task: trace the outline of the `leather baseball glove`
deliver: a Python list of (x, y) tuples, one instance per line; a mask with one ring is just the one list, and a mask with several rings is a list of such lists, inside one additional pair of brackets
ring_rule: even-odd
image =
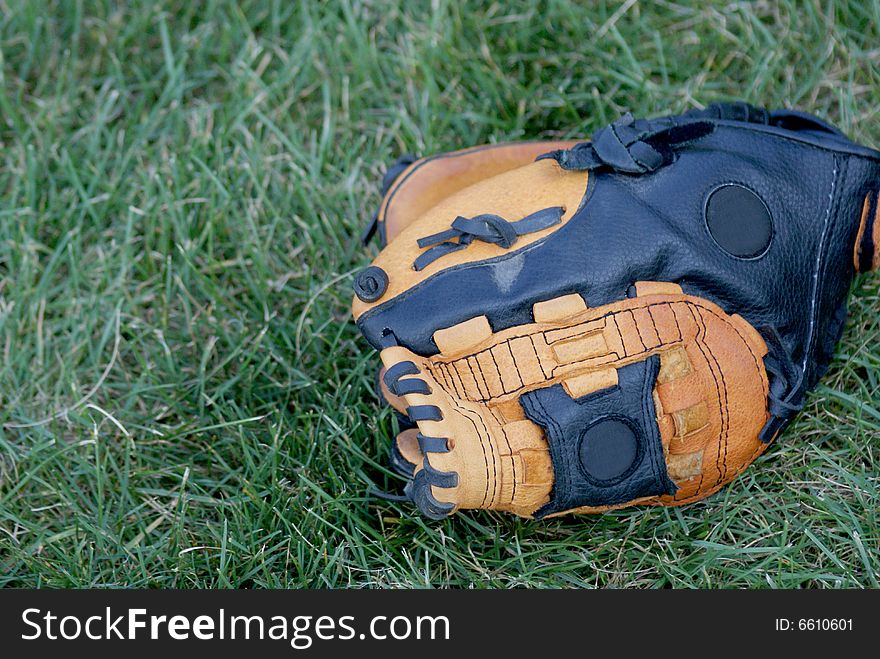
[(386, 175), (383, 201), (366, 235), (378, 232), (385, 246), (372, 264), (356, 276), (353, 314), (363, 335), (381, 354), (380, 394), (400, 413), (402, 431), (392, 444), (392, 465), (409, 479), (404, 494), (427, 516), (439, 519), (461, 508), (502, 510), (537, 518), (569, 512), (598, 512), (635, 504), (677, 505), (704, 498), (735, 478), (778, 436), (826, 369), (845, 322), (847, 291), (854, 275), (880, 265), (880, 153), (853, 143), (834, 127), (812, 116), (789, 110), (769, 111), (734, 102), (660, 119), (636, 120), (628, 115), (596, 132), (589, 143), (536, 142), (485, 146), (418, 160), (403, 158)]

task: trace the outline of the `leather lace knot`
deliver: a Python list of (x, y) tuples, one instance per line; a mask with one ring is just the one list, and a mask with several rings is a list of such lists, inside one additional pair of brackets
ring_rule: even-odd
[(543, 155), (539, 158), (555, 158), (563, 169), (579, 171), (605, 169), (628, 174), (639, 175), (650, 173), (672, 162), (675, 158), (676, 150), (691, 142), (701, 139), (712, 133), (715, 127), (711, 121), (699, 119), (685, 120), (660, 119), (652, 120), (636, 120), (629, 112), (611, 124), (596, 131), (590, 142), (580, 143), (569, 149), (556, 151)]
[(470, 218), (459, 216), (454, 219), (450, 229), (418, 239), (419, 248), (431, 247), (414, 261), (413, 268), (419, 271), (443, 256), (465, 248), (475, 240), (500, 246), (505, 249), (512, 247), (521, 235), (537, 232), (559, 223), (565, 211), (564, 207), (549, 207), (531, 214), (517, 221), (509, 221), (497, 214), (481, 214)]

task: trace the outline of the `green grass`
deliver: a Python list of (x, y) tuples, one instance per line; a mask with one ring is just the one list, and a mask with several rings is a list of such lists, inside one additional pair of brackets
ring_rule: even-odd
[(405, 586), (876, 587), (880, 578), (878, 471), (880, 448), (880, 276), (862, 276), (853, 287), (850, 322), (830, 372), (786, 435), (735, 484), (706, 501), (680, 509), (630, 509), (603, 516), (532, 522), (492, 513), (463, 513), (438, 524), (421, 519), (409, 508), (367, 498), (369, 486), (400, 487), (384, 466), (395, 422), (370, 393), (377, 361), (348, 318), (351, 278), (373, 255), (355, 240), (377, 201), (384, 163), (404, 152), (428, 153), (512, 138), (585, 136), (624, 111), (650, 115), (736, 97), (771, 106), (794, 105), (834, 121), (857, 140), (880, 146), (880, 2), (864, 0), (688, 3), (454, 2), (276, 2), (134, 3), (0, 1), (0, 586), (385, 587)]

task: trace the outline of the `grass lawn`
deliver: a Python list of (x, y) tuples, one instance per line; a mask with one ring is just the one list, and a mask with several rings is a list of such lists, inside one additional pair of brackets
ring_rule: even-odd
[(352, 275), (373, 257), (356, 239), (376, 204), (384, 165), (405, 151), (426, 154), (485, 142), (525, 138), (585, 136), (626, 110), (649, 116), (736, 97), (767, 106), (795, 106), (831, 120), (861, 142), (880, 147), (880, 1), (855, 0), (755, 2), (492, 2), (488, 3), (359, 1), (319, 2), (37, 2), (0, 1), (0, 585), (70, 587), (567, 587), (877, 587), (880, 572), (880, 275), (861, 276), (854, 284), (849, 325), (830, 372), (783, 438), (733, 485), (706, 501), (679, 509), (631, 509), (602, 516), (531, 522), (499, 514), (467, 512), (437, 524), (418, 517), (410, 507), (371, 499), (367, 489), (401, 487), (384, 465), (396, 422), (371, 394), (377, 359), (348, 318)]

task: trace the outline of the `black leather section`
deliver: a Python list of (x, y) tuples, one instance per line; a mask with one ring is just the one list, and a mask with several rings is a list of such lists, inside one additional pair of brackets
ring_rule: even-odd
[(816, 134), (827, 133), (835, 135), (844, 141), (848, 141), (845, 135), (836, 127), (814, 116), (804, 112), (787, 109), (783, 109), (770, 112), (770, 123), (778, 127), (791, 131), (808, 132), (812, 132)]
[(769, 211), (763, 201), (753, 191), (739, 185), (733, 184), (719, 187), (710, 194), (705, 209), (705, 221), (710, 234), (722, 250), (739, 258), (755, 258), (764, 253), (769, 246), (772, 239), (772, 221)]
[[(623, 298), (635, 280), (679, 282), (686, 292), (716, 302), (729, 313), (739, 313), (756, 328), (774, 327), (781, 338), (773, 356), (801, 371), (803, 384), (811, 387), (826, 368), (845, 319), (845, 300), (854, 271), (852, 254), (865, 193), (880, 186), (880, 155), (810, 121), (785, 111), (785, 124), (803, 127), (797, 132), (775, 126), (718, 119), (713, 132), (678, 152), (673, 163), (641, 176), (604, 171), (591, 173), (587, 200), (571, 220), (545, 239), (488, 261), (456, 266), (440, 272), (405, 293), (364, 313), (357, 323), (368, 340), (378, 348), (385, 328), (391, 328), (400, 344), (423, 356), (436, 354), (433, 331), (485, 314), (494, 331), (531, 322), (533, 303), (576, 291), (594, 308)], [(707, 229), (702, 213), (710, 192), (730, 182), (750, 188), (765, 202), (773, 220), (773, 240), (766, 253), (752, 260), (737, 259), (719, 248)]]
[(653, 356), (618, 370), (619, 386), (574, 400), (558, 385), (536, 390), (522, 395), (520, 402), (528, 418), (543, 428), (549, 443), (554, 472), (554, 483), (550, 502), (535, 513), (536, 518), (582, 506), (603, 506), (623, 503), (642, 497), (674, 493), (677, 486), (668, 478), (655, 412), (652, 394), (659, 366), (659, 357)]

